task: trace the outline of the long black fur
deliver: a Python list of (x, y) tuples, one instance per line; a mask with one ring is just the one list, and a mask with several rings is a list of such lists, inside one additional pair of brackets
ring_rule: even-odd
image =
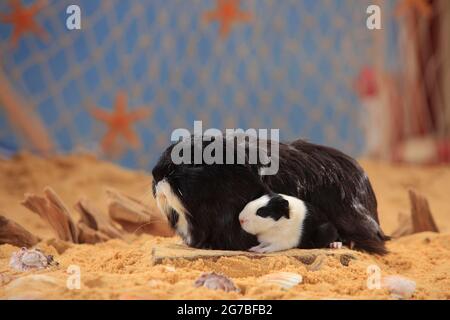
[[(190, 239), (189, 245), (199, 248), (245, 250), (258, 244), (256, 237), (245, 232), (240, 226), (237, 216), (247, 203), (265, 194), (272, 192), (294, 196), (303, 200), (324, 213), (332, 227), (336, 230), (345, 243), (354, 243), (355, 248), (378, 254), (386, 254), (385, 241), (389, 239), (380, 228), (377, 211), (377, 201), (367, 176), (354, 159), (335, 149), (306, 142), (301, 139), (288, 144), (279, 143), (279, 172), (275, 175), (262, 177), (258, 174), (261, 164), (215, 164), (186, 164), (174, 165), (170, 155), (174, 144), (167, 148), (152, 171), (154, 185), (163, 179), (167, 180), (176, 194), (189, 212), (186, 216), (189, 225)], [(191, 139), (192, 155), (194, 148), (205, 148), (211, 142), (204, 140), (199, 145)], [(223, 140), (224, 159), (226, 153), (225, 140)]]
[(305, 205), (307, 209), (307, 213), (304, 222), (303, 220), (301, 239), (300, 238), (299, 248), (311, 249), (312, 248), (322, 248), (329, 247), (330, 244), (337, 241), (343, 241), (340, 237), (337, 229), (333, 223), (329, 219), (326, 214), (319, 209), (309, 203), (305, 202)]

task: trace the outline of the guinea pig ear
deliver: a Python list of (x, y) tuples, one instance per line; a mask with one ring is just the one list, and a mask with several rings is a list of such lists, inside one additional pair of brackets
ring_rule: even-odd
[(270, 217), (277, 221), (282, 217), (287, 217), (285, 218), (289, 219), (289, 202), (279, 195), (274, 195), (265, 206), (258, 209), (256, 213), (256, 215), (258, 215), (262, 217)]
[(290, 216), (289, 203), (289, 201), (285, 199), (281, 196), (278, 195), (274, 197), (269, 201), (270, 206), (275, 210), (282, 216), (286, 217), (288, 220)]

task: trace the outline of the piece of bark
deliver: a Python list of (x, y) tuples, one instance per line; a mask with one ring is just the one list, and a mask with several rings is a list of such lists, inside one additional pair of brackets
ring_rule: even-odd
[(82, 222), (80, 221), (77, 225), (79, 233), (79, 243), (95, 244), (100, 242), (104, 242), (110, 239), (108, 236), (100, 231), (95, 230), (91, 228)]
[(155, 212), (155, 210), (139, 201), (131, 197), (122, 194), (117, 191), (110, 189), (106, 190), (109, 201), (108, 211), (111, 218), (118, 223), (127, 231), (133, 233), (147, 233), (159, 236), (173, 236), (174, 232), (166, 220), (159, 212)]
[(10, 220), (5, 217), (0, 215), (0, 244), (10, 244), (19, 247), (24, 247), (29, 248), (37, 244), (41, 240), (32, 234), (20, 225), (15, 222)]
[(412, 222), (411, 215), (410, 215), (403, 213), (399, 213), (398, 218), (398, 225), (397, 229), (393, 232), (391, 236), (395, 238), (396, 238), (412, 234), (413, 232), (413, 227)]
[(146, 223), (150, 222), (152, 218), (152, 214), (151, 209), (143, 204), (139, 201), (131, 197), (122, 194), (112, 189), (107, 189), (106, 192), (110, 200), (109, 205), (109, 211), (110, 217), (114, 220), (121, 220), (129, 222), (135, 224), (139, 224)]
[(44, 197), (39, 196), (32, 194), (25, 194), (25, 199), (20, 203), (27, 208), (36, 213), (47, 222), (57, 235), (59, 239), (75, 243), (78, 243), (78, 231), (73, 221), (67, 208), (57, 195), (49, 186), (44, 189)]
[(108, 217), (103, 214), (86, 199), (80, 199), (75, 205), (75, 209), (79, 212), (81, 217), (81, 221), (87, 226), (94, 230), (99, 231), (106, 235), (110, 238), (122, 238), (122, 232), (118, 226)]
[(409, 197), (411, 205), (411, 211), (410, 215), (400, 213), (398, 217), (398, 228), (392, 233), (392, 237), (396, 238), (416, 233), (428, 231), (435, 232), (439, 232), (439, 231), (432, 215), (427, 199), (423, 196), (418, 194), (413, 190), (409, 190)]
[(432, 215), (427, 199), (423, 196), (418, 194), (412, 190), (409, 190), (409, 196), (411, 204), (411, 214), (412, 222), (414, 233), (422, 232), (426, 231), (439, 232), (439, 231)]
[(348, 266), (350, 261), (357, 259), (363, 254), (361, 253), (347, 249), (336, 250), (332, 249), (293, 249), (271, 253), (261, 254), (243, 251), (214, 250), (196, 249), (180, 244), (160, 244), (154, 246), (152, 250), (152, 263), (155, 265), (164, 263), (175, 260), (182, 260), (193, 261), (201, 259), (215, 261), (224, 257), (228, 257), (243, 256), (252, 259), (259, 259), (269, 257), (291, 257), (306, 265), (312, 265), (318, 258), (329, 257), (338, 260), (343, 266)]

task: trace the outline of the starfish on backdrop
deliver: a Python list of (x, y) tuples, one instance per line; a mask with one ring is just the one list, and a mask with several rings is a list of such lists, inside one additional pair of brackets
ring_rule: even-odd
[(249, 22), (253, 16), (248, 12), (240, 10), (240, 0), (217, 0), (217, 5), (215, 9), (211, 11), (205, 12), (203, 17), (207, 22), (216, 21), (220, 24), (219, 31), (220, 36), (224, 38), (230, 33), (233, 24), (240, 22)]
[(103, 109), (97, 107), (91, 108), (91, 113), (93, 117), (107, 125), (108, 129), (101, 142), (102, 149), (108, 154), (114, 153), (119, 147), (117, 139), (120, 136), (125, 139), (129, 146), (134, 149), (138, 149), (141, 145), (140, 139), (133, 127), (134, 123), (149, 117), (151, 113), (151, 109), (144, 107), (137, 108), (131, 111), (127, 111), (127, 94), (123, 91), (119, 91), (116, 96), (114, 104), (114, 108), (113, 112), (108, 112)]
[(43, 0), (38, 0), (32, 4), (28, 6), (23, 6), (20, 0), (10, 0), (9, 4), (12, 9), (10, 13), (6, 14), (4, 13), (0, 14), (0, 22), (12, 24), (13, 30), (10, 38), (13, 46), (16, 47), (20, 39), (24, 34), (28, 33), (32, 33), (40, 37), (42, 40), (47, 41), (49, 37), (48, 34), (44, 28), (36, 22), (36, 17), (37, 13), (47, 5), (47, 1)]

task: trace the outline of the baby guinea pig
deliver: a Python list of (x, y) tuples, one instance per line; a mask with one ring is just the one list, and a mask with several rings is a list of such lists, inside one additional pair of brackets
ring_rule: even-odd
[(261, 197), (248, 203), (244, 208), (239, 215), (239, 220), (243, 229), (247, 232), (256, 236), (260, 244), (249, 249), (251, 251), (261, 253), (265, 253), (279, 251), (294, 248), (322, 248), (327, 247), (336, 248), (340, 248), (342, 244), (339, 240), (338, 230), (328, 221), (325, 215), (311, 205), (295, 197), (279, 194), (272, 193)]

